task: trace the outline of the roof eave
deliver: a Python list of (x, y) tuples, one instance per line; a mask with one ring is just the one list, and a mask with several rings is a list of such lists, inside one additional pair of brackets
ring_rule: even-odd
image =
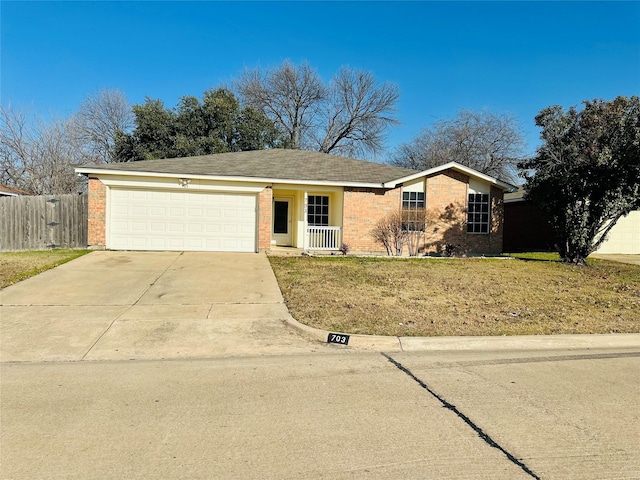
[(365, 188), (385, 188), (385, 183), (361, 182), (346, 182), (322, 180), (305, 180), (286, 178), (254, 177), (238, 176), (210, 175), (179, 173), (163, 173), (143, 171), (138, 171), (116, 170), (86, 167), (76, 167), (75, 172), (83, 175), (116, 176), (150, 177), (161, 178), (180, 178), (216, 181), (242, 182), (276, 184), (276, 183), (305, 185), (314, 186), (334, 186)]

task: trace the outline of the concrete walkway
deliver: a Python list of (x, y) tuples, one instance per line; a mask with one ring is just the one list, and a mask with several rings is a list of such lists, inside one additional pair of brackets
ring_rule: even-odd
[(155, 252), (101, 252), (92, 253), (0, 291), (0, 361), (57, 361), (124, 359), (151, 359), (272, 354), (308, 353), (323, 347), (285, 325), (289, 315), (267, 258), (256, 254)]

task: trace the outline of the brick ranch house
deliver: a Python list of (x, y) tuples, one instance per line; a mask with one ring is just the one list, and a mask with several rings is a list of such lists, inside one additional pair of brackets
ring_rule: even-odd
[(444, 243), (460, 244), (470, 253), (500, 253), (502, 249), (503, 223), (503, 194), (514, 186), (453, 162), (423, 172), (309, 151), (276, 149), (80, 167), (75, 171), (88, 177), (89, 211), (88, 240), (90, 247), (117, 250), (229, 251), (248, 252), (266, 251), (275, 246), (288, 246), (310, 250), (338, 250), (343, 243), (349, 244), (351, 252), (383, 253), (385, 248), (373, 239), (371, 231), (380, 219), (403, 208), (431, 212), (432, 221), (427, 224), (421, 252), (442, 250)]

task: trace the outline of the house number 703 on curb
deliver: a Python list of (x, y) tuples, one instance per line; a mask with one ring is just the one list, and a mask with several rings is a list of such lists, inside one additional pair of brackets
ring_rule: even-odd
[(329, 333), (327, 341), (327, 343), (333, 343), (345, 345), (348, 345), (349, 340), (350, 336), (348, 335), (333, 333)]

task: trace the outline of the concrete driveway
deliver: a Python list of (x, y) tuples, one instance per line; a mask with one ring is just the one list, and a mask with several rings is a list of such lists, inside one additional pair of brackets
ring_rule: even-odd
[(640, 265), (640, 254), (593, 254), (588, 258), (595, 258), (630, 264)]
[(175, 252), (115, 252), (101, 251), (92, 253), (0, 291), (0, 361), (58, 361), (122, 359), (151, 359), (301, 353), (313, 351), (323, 346), (311, 342), (283, 323), (289, 314), (266, 256), (254, 254)]

